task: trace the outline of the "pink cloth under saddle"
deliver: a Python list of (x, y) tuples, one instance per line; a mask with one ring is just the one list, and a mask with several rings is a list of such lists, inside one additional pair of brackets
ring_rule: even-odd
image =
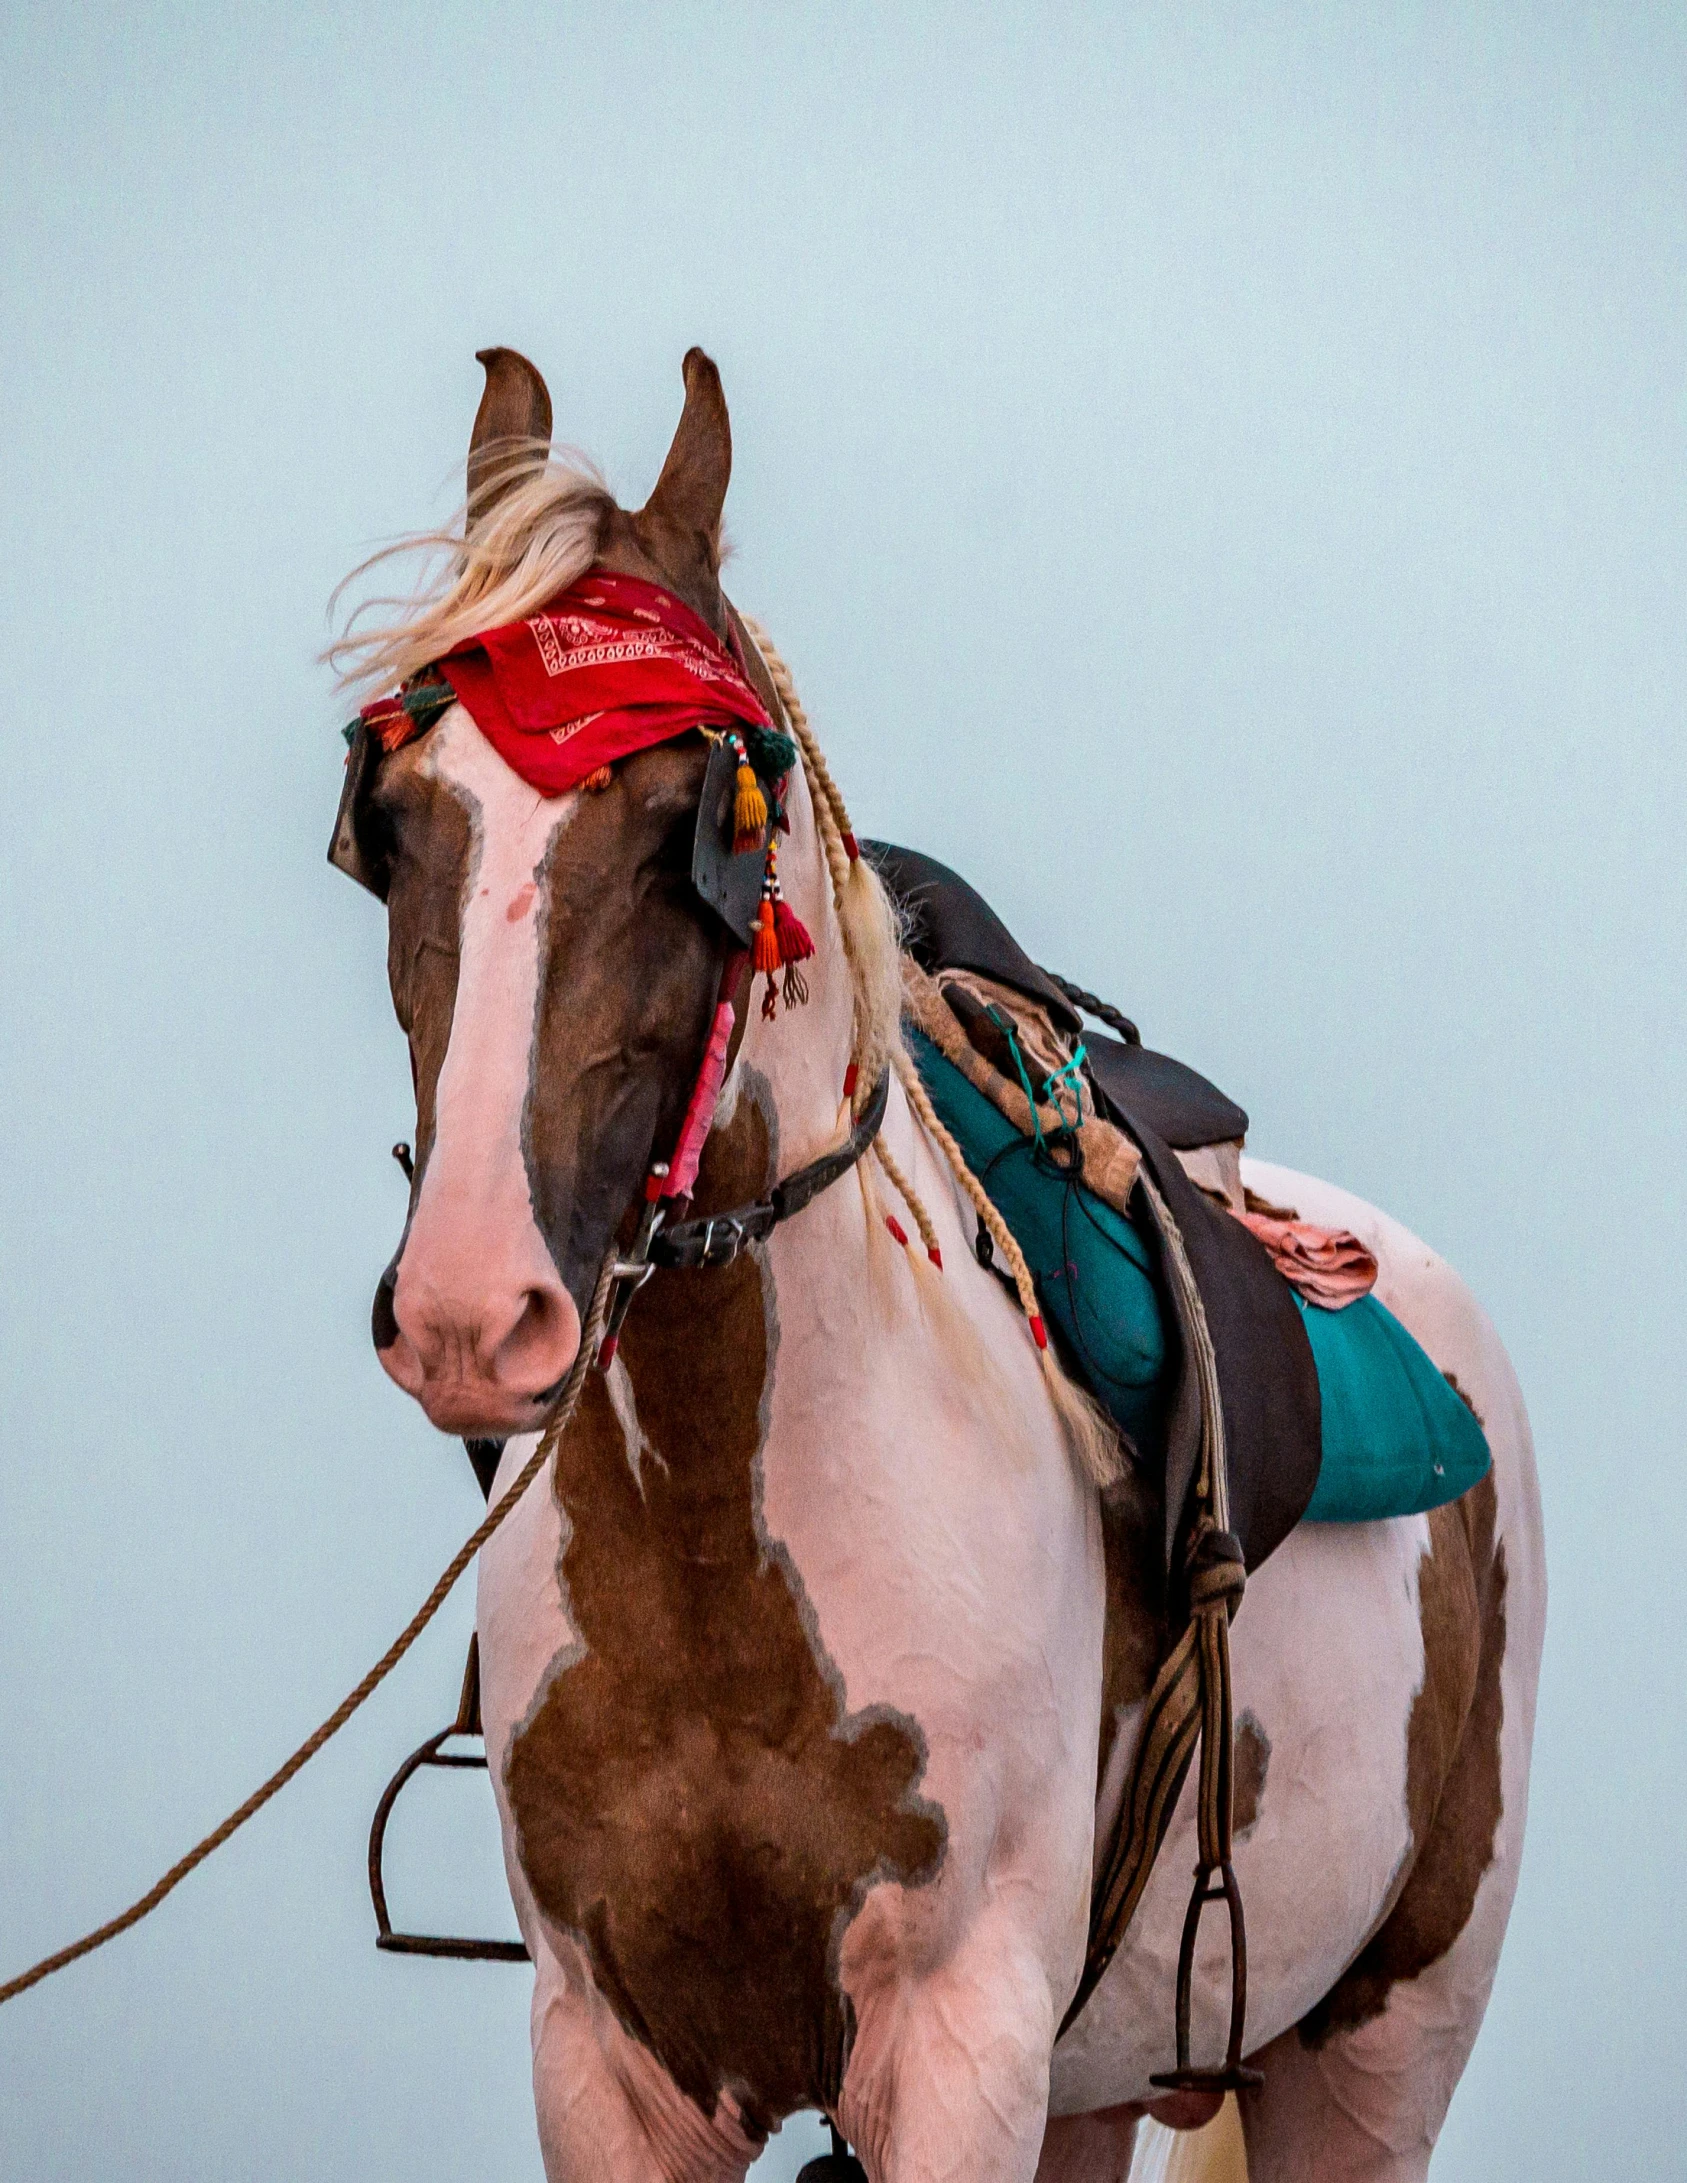
[(1279, 1273), (1309, 1302), (1327, 1310), (1338, 1310), (1370, 1292), (1378, 1277), (1378, 1261), (1351, 1231), (1326, 1229), (1295, 1218), (1251, 1210), (1233, 1215), (1267, 1248)]

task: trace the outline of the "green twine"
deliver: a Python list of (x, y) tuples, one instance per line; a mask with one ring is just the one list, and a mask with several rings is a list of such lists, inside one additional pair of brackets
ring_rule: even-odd
[[(1082, 1123), (1081, 1070), (1088, 1053), (1081, 1042), (1071, 1058), (1058, 1070), (1044, 1077), (1040, 1101), (1025, 1063), (1014, 1023), (998, 1006), (990, 1006), (989, 1017), (1004, 1034), (1030, 1110), (1034, 1136), (1034, 1153), (1047, 1156), (1040, 1114), (1041, 1102), (1052, 1104), (1061, 1121), (1063, 1135), (1072, 1137)], [(1068, 1093), (1073, 1100), (1073, 1112), (1069, 1118), (1063, 1102)]]
[[(1045, 1096), (1054, 1106), (1068, 1132), (1075, 1131), (1082, 1123), (1081, 1070), (1088, 1056), (1085, 1046), (1080, 1042), (1071, 1058), (1057, 1071), (1045, 1078)], [(1063, 1098), (1069, 1092), (1073, 1102), (1073, 1113), (1069, 1120), (1066, 1114)]]

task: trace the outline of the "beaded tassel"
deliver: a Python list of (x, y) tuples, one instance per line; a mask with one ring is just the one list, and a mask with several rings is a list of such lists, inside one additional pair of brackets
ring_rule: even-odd
[(783, 997), (788, 1006), (805, 1005), (809, 997), (807, 983), (798, 965), (815, 954), (814, 943), (806, 927), (784, 897), (778, 875), (776, 847), (770, 841), (767, 880), (773, 903), (775, 933), (779, 946), (779, 958), (784, 970)]
[(761, 848), (766, 835), (768, 816), (767, 801), (759, 780), (749, 760), (743, 739), (733, 731), (727, 739), (737, 761), (735, 801), (733, 854), (737, 855)]

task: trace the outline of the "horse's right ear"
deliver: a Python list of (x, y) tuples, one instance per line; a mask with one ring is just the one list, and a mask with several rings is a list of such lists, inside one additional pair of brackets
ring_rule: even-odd
[(467, 460), (468, 524), (471, 530), (518, 480), (534, 441), (549, 444), (552, 428), (552, 404), (543, 377), (528, 359), (511, 349), (499, 347), (477, 352), (477, 360), (485, 367), (486, 381), (473, 427)]

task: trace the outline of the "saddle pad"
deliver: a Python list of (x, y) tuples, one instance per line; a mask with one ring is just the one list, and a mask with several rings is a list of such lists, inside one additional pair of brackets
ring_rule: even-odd
[(1134, 1441), (1143, 1437), (1155, 1414), (1167, 1361), (1166, 1338), (1149, 1246), (1130, 1221), (1085, 1187), (1061, 1173), (921, 1031), (908, 1030), (910, 1048), (938, 1115), (955, 1137), (1026, 1257), (1046, 1317), (1060, 1334), (1096, 1396)]
[[(1134, 1443), (1151, 1439), (1164, 1399), (1168, 1349), (1161, 1296), (1148, 1243), (1137, 1228), (1037, 1149), (920, 1031), (908, 1030), (910, 1049), (940, 1118), (951, 1131), (1024, 1252), (1044, 1311), (1094, 1394)], [(1485, 1435), (1472, 1413), (1404, 1326), (1372, 1295), (1330, 1312), (1295, 1297), (1319, 1377), (1322, 1466), (1304, 1521), (1357, 1522), (1420, 1513), (1457, 1497), (1484, 1476), (1491, 1462)]]
[(1297, 1297), (1318, 1373), (1322, 1406), (1322, 1468), (1303, 1521), (1354, 1522), (1424, 1512), (1464, 1493), (1487, 1473), (1492, 1459), (1485, 1435), (1475, 1416), (1405, 1327), (1372, 1294), (1331, 1312)]

